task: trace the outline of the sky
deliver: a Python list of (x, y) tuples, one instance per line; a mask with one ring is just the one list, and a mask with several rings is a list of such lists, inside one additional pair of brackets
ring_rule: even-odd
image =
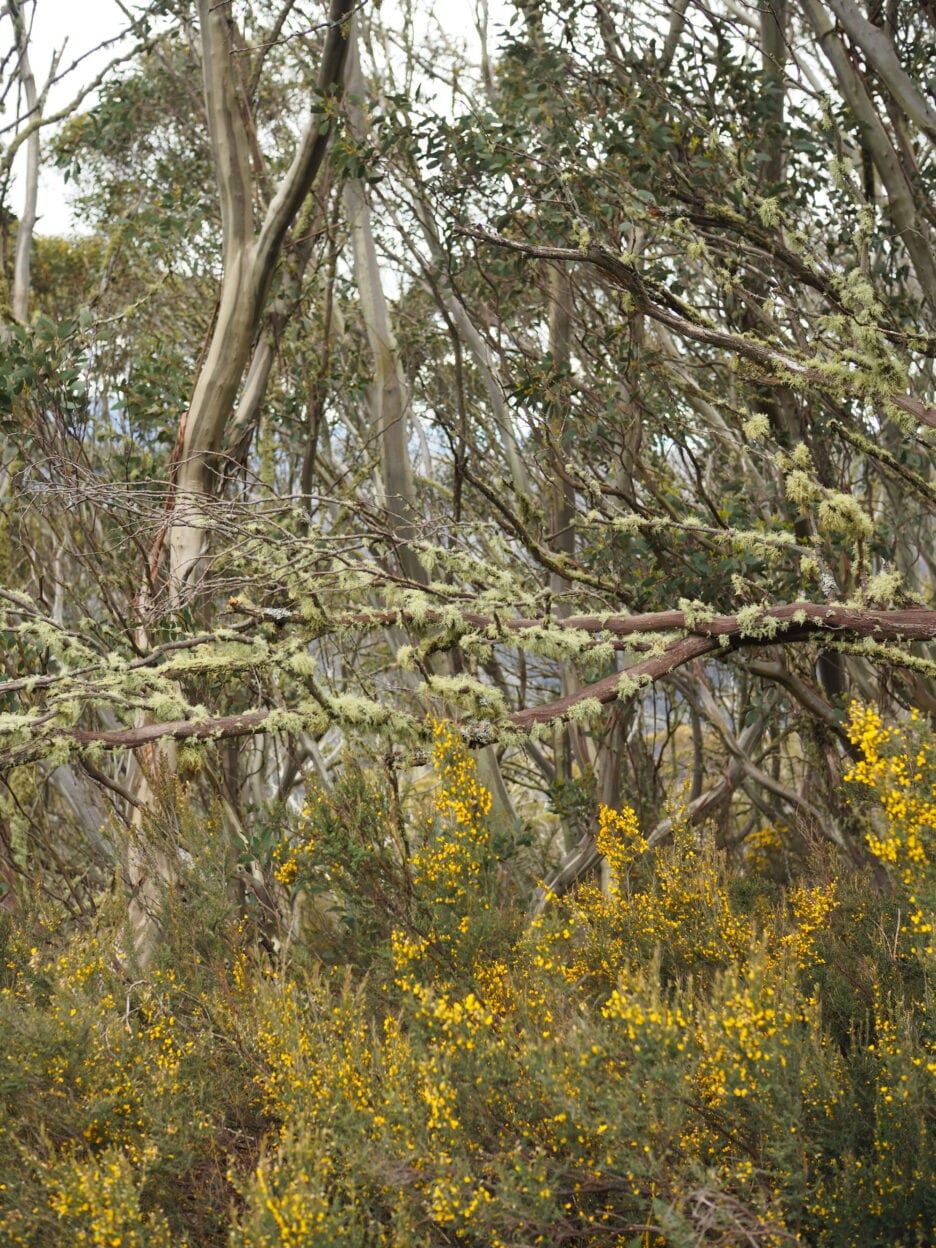
[[(38, 0), (31, 33), (30, 50), (31, 67), (39, 90), (47, 79), (54, 52), (65, 50), (59, 66), (59, 73), (104, 40), (120, 32), (126, 21), (114, 0)], [(40, 178), (38, 232), (45, 234), (68, 233), (72, 228), (71, 214), (67, 202), (67, 188), (56, 170), (43, 169)], [(48, 112), (53, 112), (65, 106), (82, 86), (105, 67), (114, 54), (114, 49), (92, 54), (50, 90)], [(5, 22), (0, 29), (3, 42), (9, 39), (9, 24)], [(14, 185), (11, 206), (17, 212), (19, 195)], [(12, 102), (0, 124), (12, 121)], [(25, 153), (21, 148), (19, 166), (24, 163)]]
[[(125, 28), (127, 22), (118, 0), (37, 0), (31, 39), (30, 55), (33, 72), (40, 89), (47, 77), (54, 52), (64, 49), (59, 72), (89, 52), (85, 60), (50, 91), (48, 112), (53, 112), (67, 105), (84, 83), (89, 81), (106, 66), (117, 50), (112, 47), (102, 51), (92, 51), (103, 41), (112, 38)], [(44, 168), (40, 179), (38, 232), (47, 235), (66, 234), (77, 230), (68, 203), (68, 188), (57, 170)], [(475, 0), (446, 0), (433, 6), (433, 18), (448, 31), (474, 41)], [(490, 0), (491, 43), (495, 43), (497, 23), (504, 23), (509, 0)], [(5, 21), (0, 27), (0, 54), (6, 51), (3, 42), (9, 40), (9, 24)], [(18, 212), (19, 189), (14, 184), (10, 207)], [(12, 120), (12, 110), (8, 108), (7, 114), (0, 118), (0, 126)], [(21, 150), (19, 165), (24, 166), (25, 152)]]

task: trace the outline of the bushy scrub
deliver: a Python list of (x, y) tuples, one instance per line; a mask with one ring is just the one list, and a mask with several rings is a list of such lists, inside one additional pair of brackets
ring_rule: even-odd
[(517, 891), (510, 838), (496, 834), (472, 761), (448, 727), (435, 731), (433, 791), (406, 811), (392, 789), (352, 768), (334, 793), (314, 792), (272, 853), (276, 883), (294, 903), (306, 897), (307, 919), (271, 953), (258, 944), (249, 917), (216, 895), (210, 934), (200, 930), (197, 909), (169, 931), (159, 965), (139, 980), (128, 977), (109, 926), (79, 933), (40, 913), (6, 921), (3, 930), (0, 1241), (17, 1245), (306, 1245), (723, 1245), (920, 1246), (934, 1241), (936, 1182), (932, 1137), (936, 1064), (930, 997), (933, 956), (933, 740), (918, 719), (887, 728), (872, 710), (854, 707), (849, 730), (862, 755), (845, 784), (891, 886), (883, 893), (827, 855), (783, 888), (749, 866), (743, 880), (698, 831), (678, 827), (671, 845), (649, 852), (632, 810), (601, 810), (596, 836), (608, 867), (604, 889), (590, 882), (530, 918)]

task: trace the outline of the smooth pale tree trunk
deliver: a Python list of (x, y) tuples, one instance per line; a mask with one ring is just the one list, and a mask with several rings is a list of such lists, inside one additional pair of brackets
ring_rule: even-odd
[(504, 389), (489, 347), (473, 322), (461, 301), (452, 293), (443, 294), (445, 309), (454, 324), (459, 335), (471, 353), (481, 374), (492, 415), (504, 452), (514, 490), (518, 495), (531, 495), (529, 477), (521, 456), (512, 418), (504, 398)]
[[(40, 134), (38, 125), (33, 125), (26, 141), (26, 162), (23, 209), (17, 229), (14, 259), (11, 304), (14, 317), (23, 324), (27, 321), (30, 286), (30, 268), (31, 252), (37, 216), (40, 149)], [(18, 75), (29, 118), (34, 121), (41, 104), (29, 58), (28, 39), (20, 0), (7, 0), (7, 11), (13, 23), (14, 41), (18, 63)]]
[[(388, 529), (399, 562), (407, 578), (423, 583), (427, 577), (412, 549), (417, 513), (414, 484), (408, 446), (407, 421), (409, 398), (398, 356), (398, 351), (383, 285), (373, 231), (371, 210), (364, 178), (350, 179), (344, 190), (345, 211), (351, 230), (358, 301), (373, 362), (373, 378), (370, 390), (371, 423), (380, 459), (380, 477)], [(348, 115), (353, 136), (366, 141), (369, 127), (362, 102), (366, 92), (357, 46), (357, 35), (353, 29), (350, 42), (346, 82), (350, 103)]]
[[(607, 719), (596, 745), (594, 767), (597, 800), (599, 804), (615, 810), (633, 804), (624, 787), (629, 739), (641, 731), (643, 716), (642, 699), (638, 698), (616, 707)], [(631, 353), (630, 364), (621, 381), (619, 406), (621, 425), (619, 432), (621, 451), (621, 465), (617, 473), (617, 485), (632, 498), (637, 499), (639, 487), (633, 471), (640, 464), (640, 453), (643, 440), (643, 423), (638, 391), (641, 359), (645, 337), (645, 318), (635, 311), (631, 324)], [(603, 860), (601, 875), (603, 889), (609, 888), (610, 878), (607, 862)], [(639, 249), (642, 241), (638, 235), (634, 247), (635, 254)]]
[(662, 75), (668, 73), (684, 30), (686, 22), (685, 14), (688, 7), (689, 0), (675, 0), (671, 8), (669, 25), (667, 34), (660, 60), (660, 71)]
[[(219, 459), (263, 322), (269, 293), (288, 233), (312, 189), (323, 164), (332, 131), (321, 112), (312, 112), (297, 144), (293, 159), (257, 226), (254, 217), (258, 190), (252, 159), (247, 100), (243, 96), (234, 57), (239, 44), (227, 6), (211, 0), (200, 0), (199, 10), (205, 105), (220, 203), (222, 227), (222, 277), (217, 315), (190, 405), (179, 430), (168, 543), (171, 602), (180, 607), (203, 570), (210, 529), (210, 504), (223, 479)], [(172, 747), (139, 760), (135, 782), (136, 805), (124, 867), (130, 900), (128, 916), (134, 957), (141, 966), (149, 961), (158, 941), (161, 896), (176, 876), (172, 854), (154, 843), (146, 825), (155, 808), (153, 779), (161, 771), (167, 784), (175, 768)], [(317, 84), (318, 99), (342, 87), (352, 0), (331, 0), (328, 26)], [(257, 410), (265, 392), (271, 362), (261, 353), (242, 400)]]
[[(557, 459), (547, 484), (547, 513), (551, 550), (571, 558), (575, 553), (575, 497), (573, 488), (564, 479), (566, 452), (572, 441), (568, 412), (564, 409), (550, 415), (548, 427), (552, 455)], [(559, 376), (568, 375), (571, 363), (571, 342), (573, 303), (572, 281), (567, 266), (558, 265), (551, 269), (549, 291), (549, 345), (553, 368)], [(579, 727), (558, 725), (555, 731), (556, 780), (561, 784), (574, 781), (576, 767), (581, 773), (592, 767), (594, 762), (587, 739)], [(571, 608), (565, 597), (572, 586), (561, 574), (553, 572), (550, 577), (550, 590), (553, 598), (552, 611), (558, 619), (568, 616)], [(575, 693), (580, 685), (572, 664), (562, 663), (561, 671), (563, 697)], [(572, 826), (565, 826), (566, 848), (570, 847), (576, 835)]]
[[(180, 451), (174, 483), (174, 515), (169, 541), (171, 585), (177, 601), (183, 600), (186, 584), (197, 580), (206, 553), (209, 522), (208, 502), (218, 486), (218, 459), (260, 328), (272, 280), (286, 237), (320, 172), (333, 128), (323, 125), (324, 114), (313, 112), (298, 143), (292, 162), (271, 200), (258, 229), (254, 223), (255, 182), (246, 109), (232, 60), (235, 42), (227, 6), (201, 0), (199, 6), (205, 101), (221, 207), (222, 229), (222, 281), (215, 326), (179, 438)], [(333, 0), (316, 91), (320, 97), (342, 86), (351, 0)], [(265, 386), (268, 369), (258, 367), (256, 380)]]
[(884, 82), (895, 102), (911, 122), (920, 128), (932, 142), (936, 141), (936, 109), (919, 91), (902, 66), (892, 41), (882, 29), (868, 20), (854, 0), (827, 0), (828, 5), (853, 43), (860, 48), (880, 79)]
[(289, 258), (288, 268), (282, 277), (277, 298), (270, 301), (264, 317), (263, 325), (232, 417), (228, 424), (225, 437), (225, 449), (237, 462), (241, 460), (259, 423), (271, 375), (279, 350), (279, 344), (293, 314), (302, 304), (303, 283), (324, 218), (328, 187), (327, 183), (316, 188), (315, 195), (309, 197), (296, 223), (294, 232), (298, 240)]
[[(416, 533), (417, 506), (407, 434), (408, 390), (400, 361), (378, 258), (366, 183), (363, 179), (353, 179), (345, 186), (345, 208), (351, 231), (359, 306), (371, 353), (374, 372), (370, 395), (372, 429), (380, 456), (380, 476), (389, 533), (404, 575), (416, 583), (426, 583), (427, 575), (411, 545)], [(362, 101), (367, 93), (358, 52), (356, 32), (352, 30), (345, 86), (351, 99), (349, 118), (354, 137), (364, 141), (368, 135), (368, 124)], [(480, 750), (477, 759), (480, 779), (492, 794), (495, 815), (513, 824), (516, 814), (492, 748)]]
[[(23, 185), (23, 206), (16, 233), (10, 303), (14, 318), (21, 323), (28, 322), (31, 285), (31, 255), (38, 215), (38, 191), (40, 156), (40, 125), (46, 92), (38, 91), (29, 56), (29, 40), (21, 0), (7, 0), (6, 9), (12, 23), (18, 76), (26, 111), (28, 133), (25, 140), (26, 164)], [(94, 786), (80, 780), (71, 765), (61, 765), (50, 772), (48, 780), (66, 802), (75, 821), (96, 857), (105, 862), (113, 859), (114, 847), (101, 830), (107, 822), (107, 813)], [(65, 579), (61, 545), (54, 563), (55, 598), (52, 615), (57, 626), (63, 627)]]
[[(550, 483), (549, 518), (552, 535), (551, 547), (557, 552), (574, 558), (575, 536), (573, 525), (575, 514), (575, 494), (560, 470), (564, 469), (565, 451), (573, 442), (572, 431), (569, 425), (570, 416), (565, 411), (551, 415), (549, 431), (554, 453), (560, 461)], [(567, 375), (571, 365), (571, 342), (573, 303), (572, 283), (567, 265), (557, 265), (552, 269), (550, 292), (550, 353), (556, 374)], [(551, 578), (551, 589), (558, 598), (570, 589), (569, 580), (554, 572)], [(568, 610), (560, 603), (557, 607), (557, 615), (568, 614)]]
[(529, 474), (523, 461), (514, 422), (505, 399), (505, 388), (489, 345), (475, 324), (461, 299), (446, 279), (444, 254), (429, 207), (419, 198), (418, 187), (412, 189), (417, 214), (435, 269), (430, 278), (426, 278), (426, 286), (454, 326), (459, 337), (469, 351), (481, 376), (496, 431), (504, 453), (514, 492), (532, 498)]
[(787, 8), (786, 0), (763, 0), (760, 11), (762, 73), (765, 91), (765, 150), (768, 158), (764, 165), (763, 174), (768, 194), (773, 194), (783, 181), (785, 160), (783, 133), (785, 105), (785, 91), (784, 76), (787, 54), (786, 46), (787, 36), (786, 28)]

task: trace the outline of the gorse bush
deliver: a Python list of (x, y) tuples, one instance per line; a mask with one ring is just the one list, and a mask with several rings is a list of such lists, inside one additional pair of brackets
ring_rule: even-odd
[(887, 728), (874, 711), (854, 706), (848, 730), (861, 755), (844, 783), (891, 885), (881, 892), (827, 854), (787, 884), (727, 862), (697, 830), (677, 826), (671, 845), (649, 851), (632, 810), (600, 810), (597, 839), (607, 865), (604, 889), (591, 882), (528, 916), (516, 888), (520, 848), (490, 823), (490, 799), (453, 732), (436, 727), (433, 788), (404, 802), (392, 787), (350, 766), (334, 792), (311, 790), (301, 818), (286, 824), (271, 853), (270, 874), (292, 912), (271, 952), (258, 941), (258, 917), (227, 896), (207, 836), (184, 897), (168, 908), (162, 962), (139, 980), (125, 970), (118, 932), (100, 915), (96, 930), (79, 930), (42, 908), (3, 920), (0, 1243), (27, 1245), (235, 1245), (239, 1248), (314, 1245), (722, 1245), (921, 1246), (934, 1242), (936, 1186), (932, 1128), (936, 1106), (936, 1043), (932, 1007), (936, 746), (919, 718)]

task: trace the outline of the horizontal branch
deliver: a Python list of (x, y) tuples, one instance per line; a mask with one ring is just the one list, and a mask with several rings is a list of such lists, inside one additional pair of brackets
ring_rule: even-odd
[(636, 692), (635, 687), (652, 683), (700, 655), (716, 650), (723, 654), (741, 648), (791, 644), (824, 634), (833, 634), (843, 639), (870, 638), (878, 642), (903, 643), (936, 639), (936, 611), (924, 607), (888, 611), (801, 602), (766, 610), (755, 618), (744, 615), (716, 615), (704, 620), (690, 621), (683, 612), (663, 612), (631, 617), (598, 617), (602, 632), (648, 632), (683, 628), (690, 633), (670, 643), (663, 652), (550, 703), (516, 712), (507, 718), (517, 728), (528, 731), (532, 726), (570, 717), (577, 705), (592, 700), (605, 704)]
[(712, 637), (688, 636), (671, 643), (663, 653), (643, 661), (621, 672), (616, 672), (571, 694), (548, 703), (514, 712), (506, 718), (514, 728), (529, 732), (534, 726), (568, 718), (580, 704), (590, 701), (606, 704), (624, 696), (632, 696), (642, 687), (652, 683), (691, 660), (711, 651), (722, 649), (719, 641)]
[[(868, 638), (877, 643), (906, 643), (936, 640), (936, 610), (921, 608), (886, 610), (799, 601), (753, 614), (693, 616), (679, 610), (636, 615), (578, 616), (550, 622), (555, 627), (616, 636), (677, 631), (681, 633), (654, 655), (565, 696), (505, 715), (501, 725), (525, 734), (542, 725), (572, 718), (584, 702), (605, 704), (627, 698), (698, 657), (715, 652), (722, 656), (742, 648), (761, 648), (798, 643), (816, 637), (849, 641)], [(49, 713), (35, 723), (46, 730), (30, 741), (13, 746), (1, 757), (8, 767), (37, 760), (57, 741), (72, 742), (81, 749), (88, 747), (136, 750), (160, 740), (222, 740), (268, 731), (271, 710), (261, 708), (235, 715), (144, 724), (123, 729), (105, 730), (51, 727)], [(524, 631), (543, 627), (543, 622), (519, 618), (503, 621), (473, 612), (463, 613), (464, 622), (474, 628), (496, 627), (500, 633), (514, 633), (520, 645)], [(404, 611), (390, 610), (343, 617), (342, 626), (387, 625), (414, 621)], [(496, 731), (496, 725), (486, 726), (485, 744)], [(888, 650), (886, 662), (900, 663), (899, 656)], [(909, 668), (920, 662), (907, 653), (905, 662)], [(464, 733), (469, 744), (477, 744), (471, 729)], [(868, 658), (873, 662), (877, 656), (869, 651)], [(420, 623), (432, 623), (431, 615)]]
[(163, 739), (180, 741), (192, 739), (228, 739), (259, 733), (270, 714), (269, 710), (262, 709), (235, 715), (197, 720), (183, 720), (144, 724), (121, 730), (102, 731), (71, 729), (64, 735), (81, 744), (101, 745), (109, 749), (125, 748), (135, 750)]
[[(673, 610), (636, 614), (595, 614), (542, 619), (520, 617), (504, 618), (462, 609), (461, 620), (475, 630), (496, 630), (499, 636), (549, 628), (625, 637), (639, 634), (679, 631), (710, 637), (730, 636), (746, 628), (743, 616)], [(880, 635), (879, 640), (930, 640), (936, 637), (936, 610), (923, 607), (892, 610), (802, 601), (762, 610), (758, 621), (775, 621), (780, 628), (792, 626), (809, 631), (824, 630), (853, 632), (861, 636)], [(344, 614), (327, 621), (325, 628), (315, 630), (320, 637), (327, 632), (405, 625), (431, 625), (450, 621), (450, 614), (430, 609), (418, 613), (400, 607)], [(302, 619), (287, 608), (255, 608), (236, 599), (229, 600), (233, 610), (282, 625)]]

